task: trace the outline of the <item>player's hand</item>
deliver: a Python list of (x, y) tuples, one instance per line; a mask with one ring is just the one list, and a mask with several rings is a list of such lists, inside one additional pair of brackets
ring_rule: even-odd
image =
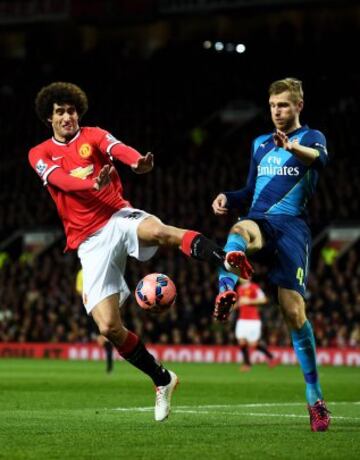
[(294, 144), (298, 143), (298, 141), (293, 141), (293, 142), (289, 140), (287, 134), (282, 131), (278, 129), (277, 129), (275, 133), (273, 135), (274, 142), (277, 147), (280, 147), (285, 149), (286, 150), (291, 152), (294, 146)]
[(225, 195), (221, 193), (215, 198), (212, 204), (212, 206), (213, 210), (216, 215), (224, 215), (228, 213), (228, 210), (226, 206), (227, 202), (227, 199)]
[(154, 164), (154, 160), (153, 155), (151, 152), (146, 152), (148, 153), (144, 156), (139, 158), (138, 163), (131, 166), (134, 172), (138, 174), (143, 174), (149, 172), (153, 169)]
[(106, 165), (100, 170), (100, 171), (98, 175), (95, 179), (94, 188), (95, 190), (99, 191), (104, 187), (109, 185), (112, 179), (111, 176), (115, 170), (114, 166)]

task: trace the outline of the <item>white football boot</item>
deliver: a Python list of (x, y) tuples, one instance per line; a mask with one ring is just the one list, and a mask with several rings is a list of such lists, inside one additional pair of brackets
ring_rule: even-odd
[(156, 387), (155, 413), (155, 421), (164, 421), (168, 416), (170, 412), (171, 404), (171, 400), (172, 394), (176, 387), (179, 381), (177, 376), (173, 371), (168, 371), (170, 375), (171, 379), (168, 385)]

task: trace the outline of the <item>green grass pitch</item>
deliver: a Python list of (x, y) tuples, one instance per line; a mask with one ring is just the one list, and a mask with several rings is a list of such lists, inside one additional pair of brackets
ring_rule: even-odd
[(195, 459), (303, 459), (307, 458), (326, 459), (360, 459), (360, 368), (321, 367), (320, 376), (333, 418), (331, 429), (325, 433), (310, 432), (304, 397), (304, 386), (299, 368), (292, 366), (280, 366), (271, 370), (263, 365), (256, 366), (248, 373), (241, 373), (236, 364), (216, 364), (172, 363), (168, 366), (179, 375), (180, 384), (173, 397), (172, 412), (168, 420), (161, 423), (153, 421), (154, 390), (150, 380), (125, 362), (116, 362), (113, 374), (106, 375), (104, 362), (71, 361), (19, 360), (2, 359), (0, 363), (0, 459), (12, 460), (19, 459), (108, 459), (180, 460)]

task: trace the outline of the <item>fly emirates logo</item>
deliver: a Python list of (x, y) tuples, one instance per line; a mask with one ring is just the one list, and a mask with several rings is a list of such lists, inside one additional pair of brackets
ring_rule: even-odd
[(281, 158), (276, 156), (269, 156), (267, 160), (268, 165), (258, 165), (257, 169), (258, 173), (258, 177), (261, 176), (273, 176), (277, 175), (282, 176), (298, 176), (300, 173), (298, 165), (294, 167), (292, 166), (281, 166)]

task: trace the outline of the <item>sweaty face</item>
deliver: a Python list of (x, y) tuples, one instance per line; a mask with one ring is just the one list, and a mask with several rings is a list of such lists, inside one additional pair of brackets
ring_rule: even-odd
[(280, 130), (285, 132), (289, 132), (300, 127), (299, 115), (303, 107), (303, 101), (294, 102), (291, 98), (290, 91), (286, 91), (279, 94), (274, 94), (270, 96), (269, 102), (271, 114), (271, 117), (275, 127)]
[(75, 106), (70, 104), (63, 104), (59, 105), (56, 103), (54, 103), (53, 108), (53, 112), (51, 116), (48, 120), (51, 124), (54, 132), (54, 136), (58, 141), (65, 142), (69, 140), (76, 134), (79, 129), (79, 118)]

